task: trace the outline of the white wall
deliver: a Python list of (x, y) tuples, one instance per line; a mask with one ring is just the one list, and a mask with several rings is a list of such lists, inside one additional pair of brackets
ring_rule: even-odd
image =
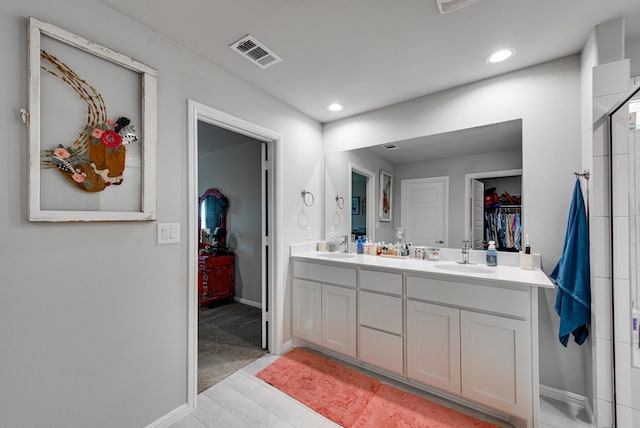
[(235, 256), (235, 270), (234, 287), (235, 297), (257, 304), (261, 304), (262, 258), (261, 259), (262, 237), (261, 177), (262, 173), (261, 150), (262, 143), (256, 140), (209, 152), (199, 157), (198, 179), (199, 195), (209, 188), (217, 188), (230, 200), (227, 212), (227, 242)]
[[(528, 234), (534, 244), (533, 251), (542, 253), (543, 270), (550, 273), (559, 258), (562, 247), (574, 177), (572, 173), (581, 168), (580, 145), (580, 57), (572, 56), (395, 105), (324, 125), (324, 151), (328, 152), (363, 147), (516, 119), (523, 119), (523, 233)], [(557, 316), (553, 310), (555, 292), (540, 293), (540, 380), (544, 385), (585, 395), (585, 350), (572, 346), (566, 351), (558, 352), (557, 330), (552, 329), (551, 320)]]
[[(185, 403), (187, 396), (187, 205), (187, 99), (191, 98), (274, 131), (283, 135), (277, 175), (278, 228), (276, 239), (279, 301), (284, 303), (288, 244), (305, 240), (306, 225), (312, 227), (312, 239), (318, 239), (321, 228), (320, 203), (307, 210), (303, 222), (299, 216), (300, 190), (305, 187), (319, 194), (321, 183), (320, 162), (322, 150), (320, 125), (246, 83), (93, 0), (10, 0), (0, 2), (0, 49), (2, 53), (0, 115), (3, 142), (0, 195), (0, 426), (13, 427), (142, 427)], [(27, 222), (27, 133), (17, 109), (27, 107), (27, 16), (33, 16), (93, 40), (158, 69), (158, 153), (157, 202), (158, 222), (179, 222), (183, 233), (181, 244), (156, 246), (156, 222), (61, 224), (36, 224)], [(276, 333), (280, 340), (289, 336), (289, 318), (277, 313), (287, 324), (284, 332)]]

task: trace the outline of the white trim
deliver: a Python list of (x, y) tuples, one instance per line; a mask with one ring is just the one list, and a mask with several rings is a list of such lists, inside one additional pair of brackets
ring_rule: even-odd
[[(471, 180), (475, 179), (496, 178), (523, 175), (523, 169), (511, 169), (509, 170), (491, 171), (465, 174), (465, 223), (464, 221), (465, 229), (465, 240), (471, 239), (471, 233), (472, 227), (471, 222), (470, 207), (466, 204), (470, 201), (471, 195)], [(521, 217), (521, 229), (524, 233), (524, 225)], [(522, 202), (524, 202), (524, 198), (521, 194)], [(524, 236), (523, 232), (522, 236)]]
[(539, 387), (539, 392), (540, 396), (545, 397), (566, 403), (572, 407), (585, 410), (585, 412), (589, 418), (589, 422), (593, 424), (593, 413), (587, 397), (568, 391), (557, 389), (546, 385), (540, 384)]
[(246, 299), (240, 297), (234, 296), (234, 301), (245, 305), (260, 309), (262, 309), (262, 305), (260, 302), (256, 302)]
[(272, 321), (269, 325), (268, 348), (271, 353), (278, 354), (282, 348), (284, 309), (284, 284), (283, 276), (278, 268), (281, 258), (277, 232), (281, 230), (282, 192), (279, 186), (282, 181), (281, 168), (277, 168), (282, 158), (282, 136), (268, 129), (192, 100), (188, 100), (188, 223), (187, 227), (188, 245), (188, 331), (187, 406), (192, 409), (196, 406), (197, 392), (197, 325), (198, 309), (196, 288), (197, 278), (198, 227), (197, 192), (198, 162), (198, 120), (273, 144), (274, 158), (273, 169), (275, 173), (272, 198), (275, 212), (272, 218), (275, 223), (271, 231), (271, 248), (272, 260), (270, 268), (271, 276), (269, 295), (268, 299), (271, 303)]
[(283, 353), (285, 353), (294, 347), (293, 341), (291, 339), (287, 341), (283, 344), (282, 354)]
[(158, 419), (146, 426), (146, 428), (165, 428), (169, 427), (176, 422), (182, 418), (186, 416), (192, 412), (192, 410), (187, 404), (183, 404), (177, 408)]

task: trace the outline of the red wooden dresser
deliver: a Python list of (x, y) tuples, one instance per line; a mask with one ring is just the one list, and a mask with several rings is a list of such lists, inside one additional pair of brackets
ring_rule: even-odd
[(202, 310), (206, 310), (209, 304), (215, 300), (234, 297), (234, 284), (235, 258), (233, 253), (217, 254), (203, 254), (199, 255), (199, 272), (198, 291), (199, 305)]

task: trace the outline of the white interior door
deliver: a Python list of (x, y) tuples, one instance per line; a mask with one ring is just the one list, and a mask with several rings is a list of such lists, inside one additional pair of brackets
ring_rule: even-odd
[(401, 219), (406, 235), (406, 240), (416, 245), (425, 245), (443, 247), (448, 246), (448, 231), (449, 177), (434, 177), (428, 178), (401, 180)]
[(472, 182), (472, 197), (470, 202), (471, 218), (471, 234), (472, 248), (478, 250), (484, 250), (484, 183), (481, 181), (473, 179)]

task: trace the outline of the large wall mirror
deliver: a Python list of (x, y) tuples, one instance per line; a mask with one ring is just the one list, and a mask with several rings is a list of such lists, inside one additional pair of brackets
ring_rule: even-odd
[[(473, 220), (484, 231), (484, 223), (487, 207), (500, 205), (503, 213), (512, 214), (514, 228), (517, 213), (518, 227), (522, 228), (521, 193), (522, 153), (522, 119), (503, 122), (352, 150), (328, 153), (325, 158), (325, 235), (332, 232), (342, 235), (367, 236), (376, 241), (396, 242), (396, 228), (404, 227), (406, 240), (418, 245), (434, 245), (442, 247), (459, 247), (463, 240), (474, 238)], [(485, 233), (476, 236), (474, 248), (481, 249)], [(383, 181), (390, 189), (385, 193), (380, 190)], [(486, 194), (491, 195), (494, 189), (494, 200), (485, 200)], [(473, 204), (474, 199), (478, 208), (474, 215)]]

